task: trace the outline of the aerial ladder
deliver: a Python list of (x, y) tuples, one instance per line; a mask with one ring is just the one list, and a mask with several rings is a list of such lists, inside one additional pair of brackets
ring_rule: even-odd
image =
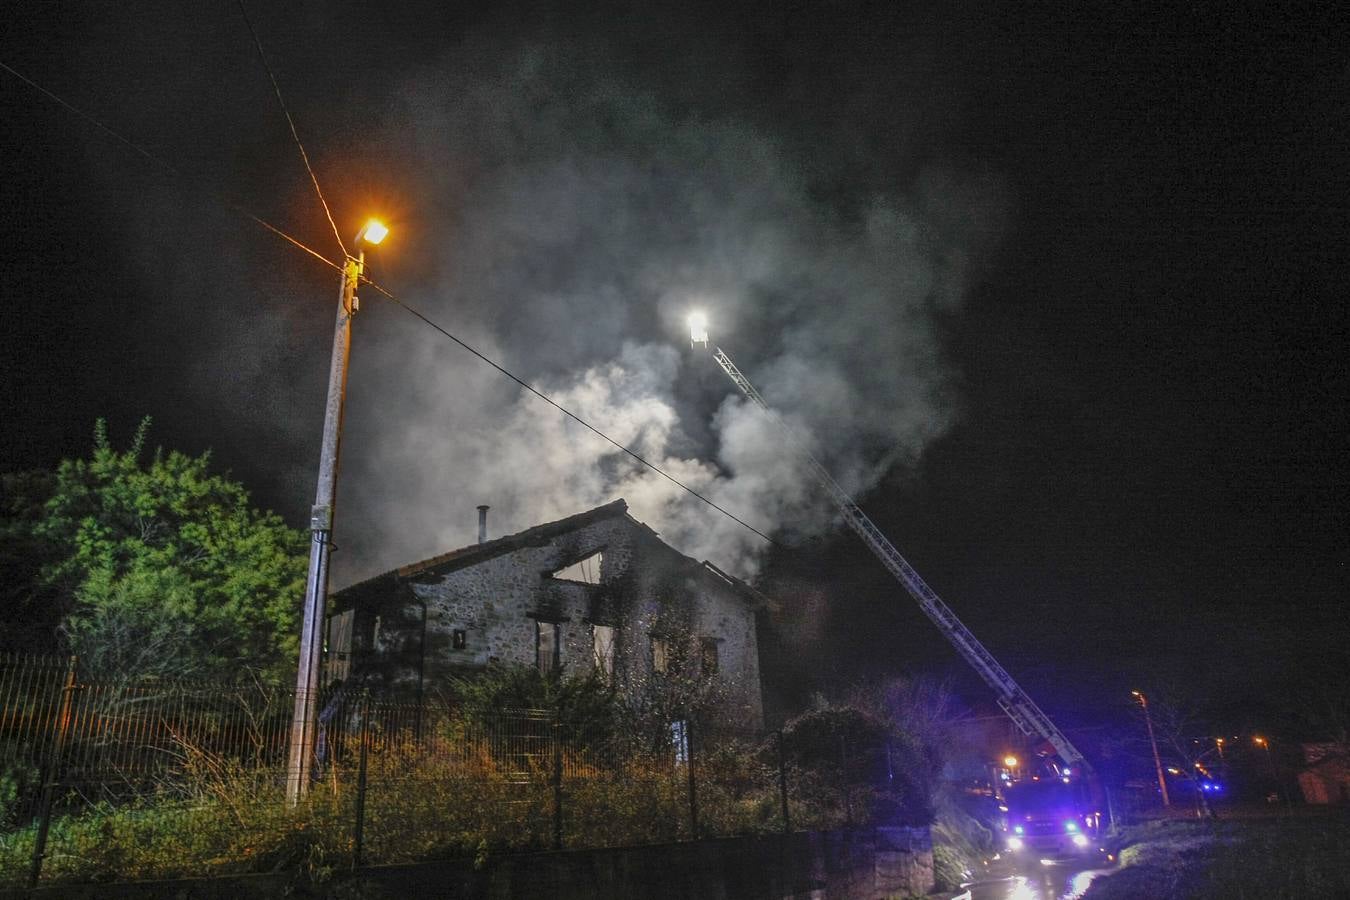
[[(837, 506), (845, 522), (900, 582), (928, 617), (995, 693), (997, 703), (1024, 734), (1038, 737), (1052, 745), (1065, 766), (1091, 771), (1087, 760), (925, 581), (799, 439), (785, 421), (772, 410), (758, 391), (721, 348), (713, 345), (713, 357), (744, 395), (773, 419), (793, 448)], [(706, 319), (696, 313), (689, 317), (692, 344), (708, 347)]]

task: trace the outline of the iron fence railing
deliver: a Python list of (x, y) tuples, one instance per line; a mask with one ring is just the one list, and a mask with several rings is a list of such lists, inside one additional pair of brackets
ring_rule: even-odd
[(284, 801), (292, 691), (252, 680), (225, 686), (130, 680), (93, 682), (80, 678), (74, 661), (0, 655), (0, 886), (115, 878), (149, 878), (402, 861), (527, 849), (613, 846), (843, 824), (853, 818), (857, 789), (830, 780), (839, 773), (800, 772), (783, 753), (783, 736), (682, 722), (637, 736), (610, 722), (570, 722), (543, 710), (503, 710), (472, 716), (447, 704), (386, 702), (360, 691), (337, 691), (320, 703), (318, 739), (306, 798), (294, 807)]

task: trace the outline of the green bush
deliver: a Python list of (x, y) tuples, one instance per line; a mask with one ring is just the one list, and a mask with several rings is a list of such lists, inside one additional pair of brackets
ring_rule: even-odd
[(0, 764), (0, 829), (10, 828), (17, 824), (21, 808), (35, 795), (38, 788), (39, 771), (36, 766), (19, 757), (12, 745), (0, 747), (0, 758), (8, 760)]

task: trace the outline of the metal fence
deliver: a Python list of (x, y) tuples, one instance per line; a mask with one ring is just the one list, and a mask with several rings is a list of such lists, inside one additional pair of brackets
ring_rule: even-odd
[(640, 735), (600, 723), (567, 721), (540, 710), (506, 710), (470, 717), (449, 705), (385, 703), (367, 693), (339, 692), (320, 703), (320, 731), (305, 800), (293, 808), (285, 803), (287, 747), (294, 692), (257, 682), (226, 686), (82, 680), (73, 661), (0, 655), (0, 885), (326, 868), (537, 849), (614, 846), (837, 825), (852, 817), (858, 801), (845, 778), (796, 769), (784, 755), (783, 736), (681, 723)]

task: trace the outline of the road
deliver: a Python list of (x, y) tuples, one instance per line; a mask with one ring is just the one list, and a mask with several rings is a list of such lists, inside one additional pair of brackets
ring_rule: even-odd
[(989, 862), (985, 869), (969, 887), (972, 900), (1072, 900), (1081, 896), (1095, 877), (1110, 870), (1103, 861), (1089, 859), (1058, 862), (1047, 865), (1035, 858), (1016, 860), (1003, 858)]

